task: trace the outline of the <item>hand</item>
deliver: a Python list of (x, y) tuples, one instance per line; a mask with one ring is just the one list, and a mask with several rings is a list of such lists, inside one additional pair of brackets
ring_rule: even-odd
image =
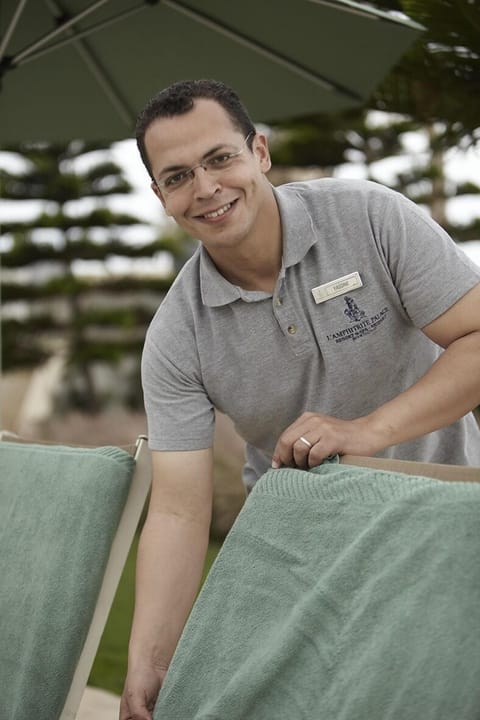
[(151, 667), (147, 667), (128, 674), (126, 680), (120, 703), (120, 707), (119, 720), (152, 720), (153, 716), (153, 711), (159, 691), (166, 673), (166, 668), (158, 670)]
[(286, 428), (278, 440), (272, 456), (272, 468), (278, 468), (282, 466), (296, 467), (304, 469), (317, 466), (326, 458), (331, 455), (340, 454), (373, 455), (384, 447), (378, 437), (373, 425), (367, 416), (352, 420), (343, 420), (319, 413), (305, 412), (292, 424)]

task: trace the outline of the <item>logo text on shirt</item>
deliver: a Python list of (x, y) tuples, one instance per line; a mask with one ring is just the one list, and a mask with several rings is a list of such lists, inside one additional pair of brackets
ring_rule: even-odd
[(389, 307), (384, 307), (378, 312), (370, 316), (362, 309), (358, 305), (349, 295), (344, 298), (346, 306), (344, 310), (344, 314), (352, 324), (332, 333), (326, 335), (328, 342), (333, 341), (339, 343), (349, 340), (354, 341), (371, 333), (384, 321), (389, 311)]

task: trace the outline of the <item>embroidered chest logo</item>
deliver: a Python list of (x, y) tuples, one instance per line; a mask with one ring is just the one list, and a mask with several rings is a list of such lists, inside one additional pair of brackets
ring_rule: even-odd
[(384, 307), (378, 312), (370, 316), (356, 302), (353, 298), (347, 295), (343, 299), (346, 306), (343, 313), (350, 323), (350, 325), (342, 328), (330, 334), (326, 335), (328, 341), (339, 343), (349, 340), (355, 341), (373, 332), (386, 318), (389, 311), (389, 307)]
[(361, 310), (356, 303), (351, 297), (347, 296), (344, 298), (347, 305), (347, 307), (344, 311), (344, 313), (348, 318), (352, 322), (358, 322), (366, 317), (365, 311)]

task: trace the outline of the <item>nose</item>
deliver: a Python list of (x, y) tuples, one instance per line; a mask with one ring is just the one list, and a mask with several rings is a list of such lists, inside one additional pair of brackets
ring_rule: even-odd
[(198, 165), (194, 173), (193, 183), (195, 196), (198, 198), (212, 197), (220, 188), (219, 177), (214, 173), (210, 173), (204, 165)]

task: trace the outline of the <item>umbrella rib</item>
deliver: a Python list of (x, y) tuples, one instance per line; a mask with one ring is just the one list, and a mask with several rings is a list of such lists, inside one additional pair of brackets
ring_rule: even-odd
[[(146, 5), (142, 4), (123, 12), (118, 15), (110, 17), (103, 21), (90, 26), (84, 30), (79, 32), (75, 31), (74, 35), (65, 38), (28, 54), (23, 51), (23, 57), (19, 62), (16, 55), (12, 60), (12, 65), (16, 66), (20, 66), (45, 55), (49, 53), (83, 38), (91, 35), (96, 32), (140, 11), (145, 9)], [(78, 15), (73, 20), (78, 21)], [(62, 30), (65, 30), (65, 26), (62, 24)], [(70, 28), (72, 24), (70, 21)]]
[(8, 44), (12, 35), (14, 31), (26, 4), (27, 0), (20, 0), (20, 1), (8, 27), (2, 40), (0, 47), (0, 60), (4, 57)]
[(136, 115), (128, 105), (100, 63), (91, 50), (84, 41), (79, 40), (75, 42), (75, 46), (85, 63), (110, 101), (125, 124), (131, 129), (135, 119)]
[(356, 101), (361, 101), (362, 97), (355, 92), (339, 83), (328, 79), (304, 66), (289, 59), (283, 55), (253, 40), (247, 36), (232, 29), (223, 23), (213, 19), (207, 15), (191, 8), (176, 0), (161, 0), (162, 4), (193, 19), (199, 23), (242, 45), (271, 60), (277, 64), (285, 67), (300, 76), (330, 91), (336, 91)]
[(50, 40), (68, 29), (77, 22), (98, 9), (98, 8), (111, 0), (98, 0), (84, 10), (60, 25), (55, 29), (43, 36), (16, 55), (13, 61), (18, 66), (24, 58), (29, 56), (37, 49), (47, 44)]

